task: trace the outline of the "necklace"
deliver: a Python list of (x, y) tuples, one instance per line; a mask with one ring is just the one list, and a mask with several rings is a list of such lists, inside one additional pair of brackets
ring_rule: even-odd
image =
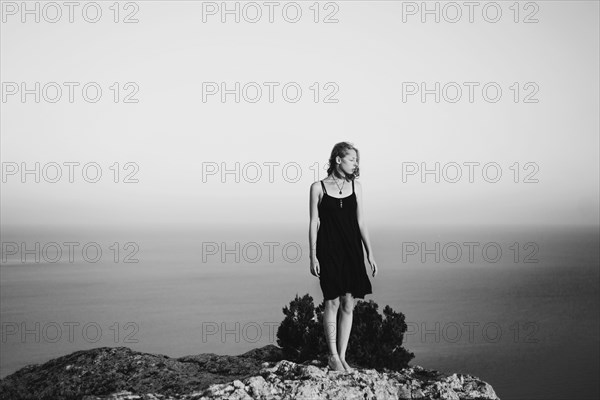
[[(342, 187), (340, 188), (339, 184), (338, 184), (336, 179), (335, 179), (332, 174), (332, 178), (336, 184), (336, 186), (340, 189), (339, 192), (340, 196), (342, 194), (342, 190), (345, 183), (345, 179), (343, 183), (342, 182)], [(339, 202), (340, 208), (343, 208), (342, 199), (339, 199)]]
[(345, 183), (345, 179), (342, 185), (342, 188), (340, 188), (339, 184), (338, 184), (336, 179), (332, 177), (333, 178), (335, 183), (336, 183), (336, 186), (340, 189), (339, 193), (340, 195), (342, 194), (342, 190)]

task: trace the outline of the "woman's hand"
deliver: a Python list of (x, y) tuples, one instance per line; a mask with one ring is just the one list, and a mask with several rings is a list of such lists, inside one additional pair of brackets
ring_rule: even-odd
[(373, 256), (369, 255), (368, 258), (368, 260), (370, 264), (372, 269), (372, 273), (373, 277), (375, 277), (377, 273), (377, 266)]
[(320, 277), (320, 266), (318, 261), (316, 258), (313, 260), (311, 260), (310, 265), (310, 270), (311, 274), (315, 276)]

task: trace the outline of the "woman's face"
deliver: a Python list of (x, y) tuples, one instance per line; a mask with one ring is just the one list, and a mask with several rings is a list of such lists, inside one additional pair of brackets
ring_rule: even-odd
[(356, 158), (356, 151), (354, 150), (350, 150), (347, 155), (343, 158), (341, 158), (340, 169), (343, 173), (344, 172), (349, 175), (353, 174), (355, 169), (358, 165)]

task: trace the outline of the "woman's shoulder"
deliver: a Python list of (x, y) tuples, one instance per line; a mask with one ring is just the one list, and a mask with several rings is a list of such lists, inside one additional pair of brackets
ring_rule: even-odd
[(316, 191), (320, 190), (321, 186), (321, 181), (319, 180), (320, 181), (313, 182), (310, 187), (310, 191)]

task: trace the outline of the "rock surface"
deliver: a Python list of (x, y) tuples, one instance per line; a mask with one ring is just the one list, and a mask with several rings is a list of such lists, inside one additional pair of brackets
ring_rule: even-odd
[(492, 387), (474, 376), (460, 374), (447, 374), (414, 366), (398, 371), (356, 368), (353, 372), (333, 371), (316, 360), (299, 364), (282, 359), (281, 350), (272, 344), (237, 356), (216, 355), (211, 353), (173, 358), (167, 356), (136, 352), (126, 347), (104, 347), (77, 352), (51, 360), (44, 364), (27, 366), (0, 381), (0, 399), (79, 399), (88, 400), (187, 399), (191, 400), (230, 399), (440, 399), (473, 400), (498, 399)]

